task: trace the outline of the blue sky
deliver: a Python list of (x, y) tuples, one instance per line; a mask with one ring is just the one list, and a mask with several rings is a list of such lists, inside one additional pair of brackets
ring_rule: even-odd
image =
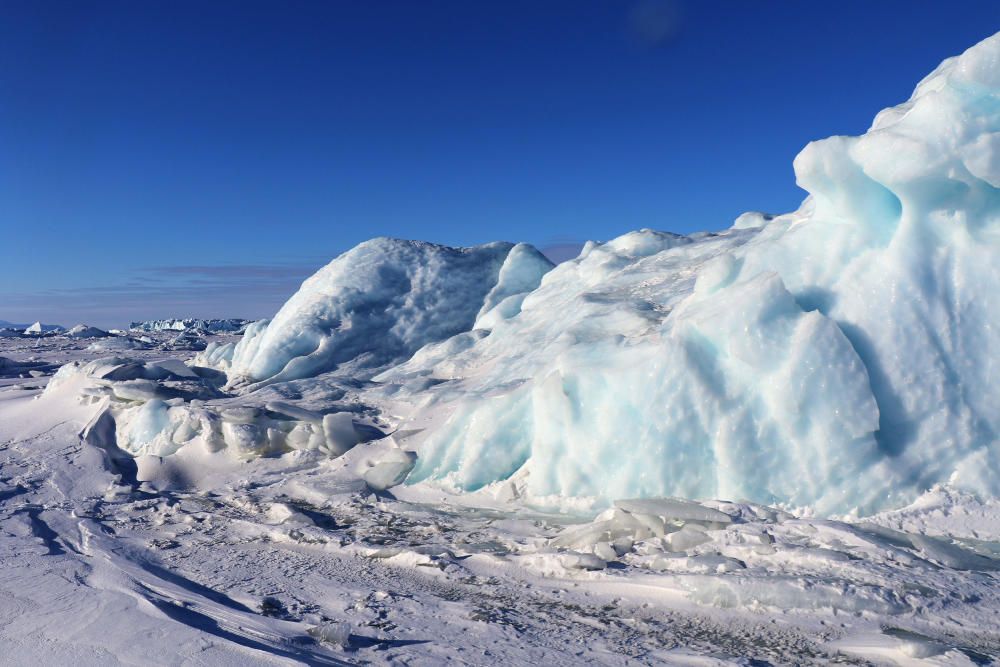
[(543, 247), (609, 238), (642, 226), (681, 232), (725, 228), (742, 210), (788, 211), (800, 202), (790, 162), (810, 139), (863, 132), (878, 109), (902, 101), (938, 62), (1000, 29), (1000, 2), (666, 2), (654, 0), (458, 2), (190, 2), (67, 2), (14, 0), (0, 10), (0, 320), (119, 325), (131, 319), (176, 316), (270, 316), (305, 276), (342, 251), (371, 236), (390, 235), (463, 246), (498, 239), (531, 242)]

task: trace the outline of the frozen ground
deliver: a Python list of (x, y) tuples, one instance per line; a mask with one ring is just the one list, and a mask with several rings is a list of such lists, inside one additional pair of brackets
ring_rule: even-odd
[[(456, 496), (420, 483), (374, 494), (357, 474), (359, 462), (380, 443), (358, 446), (339, 459), (308, 450), (239, 462), (220, 452), (212, 464), (167, 469), (172, 458), (139, 459), (140, 470), (103, 452), (96, 437), (79, 437), (104, 403), (83, 404), (70, 384), (40, 396), (48, 377), (19, 380), (0, 389), (0, 551), (0, 645), (9, 664), (452, 664), (804, 664), (837, 661), (849, 664), (990, 664), (1000, 653), (1000, 603), (995, 596), (1000, 549), (1000, 506), (939, 488), (911, 507), (863, 521), (844, 522), (793, 515), (760, 506), (731, 503), (624, 505), (631, 515), (576, 516), (571, 512), (541, 512), (510, 503), (504, 487)], [(60, 361), (94, 355), (66, 338), (42, 351), (16, 339), (3, 341), (0, 356), (26, 361), (29, 356)], [(165, 354), (148, 351), (145, 360), (163, 360)]]

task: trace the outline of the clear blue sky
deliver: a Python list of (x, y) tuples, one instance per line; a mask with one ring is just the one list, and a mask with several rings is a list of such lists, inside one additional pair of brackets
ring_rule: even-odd
[(878, 109), (902, 101), (933, 66), (1000, 28), (1000, 3), (960, 1), (749, 2), (562, 1), (136, 2), (9, 0), (0, 12), (0, 320), (112, 325), (154, 316), (263, 316), (271, 314), (309, 272), (365, 238), (385, 234), (464, 246), (496, 239), (529, 241), (540, 246), (611, 237), (642, 226), (682, 232), (724, 228), (744, 210), (788, 211), (804, 196), (794, 184), (791, 160), (808, 140), (864, 131)]

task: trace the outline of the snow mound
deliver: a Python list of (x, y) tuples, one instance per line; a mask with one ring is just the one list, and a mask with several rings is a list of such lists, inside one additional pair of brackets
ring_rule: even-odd
[(520, 472), (532, 496), (586, 496), (602, 500), (636, 496), (723, 497), (813, 507), (824, 513), (873, 510), (904, 505), (938, 482), (988, 495), (1000, 494), (1000, 411), (1000, 327), (995, 326), (1000, 297), (1000, 34), (945, 62), (919, 85), (908, 102), (881, 112), (866, 135), (811, 142), (793, 162), (798, 183), (811, 193), (797, 212), (775, 217), (751, 213), (725, 232), (684, 238), (648, 231), (634, 232), (604, 244), (589, 243), (578, 258), (552, 269), (520, 304), (516, 316), (494, 321), (490, 335), (456, 344), (452, 355), (420, 353), (409, 363), (376, 378), (396, 386), (383, 393), (391, 407), (408, 393), (423, 392), (403, 430), (410, 434), (402, 444), (420, 457), (409, 481), (430, 480), (461, 490), (475, 490)]
[(143, 342), (129, 337), (121, 336), (115, 336), (98, 340), (86, 347), (88, 351), (107, 351), (112, 352), (117, 351), (146, 349), (150, 346)]
[[(534, 250), (505, 243), (495, 243), (469, 248), (450, 248), (422, 242), (380, 238), (363, 243), (337, 258), (306, 281), (263, 330), (245, 338), (235, 350), (229, 372), (231, 384), (267, 383), (310, 377), (348, 364), (356, 376), (403, 361), (421, 347), (470, 329), (484, 306), (484, 300), (496, 289), (495, 300), (510, 296), (519, 284), (532, 284), (542, 261)], [(501, 272), (509, 255), (511, 262), (501, 282)]]
[(101, 338), (110, 336), (109, 333), (101, 329), (83, 324), (79, 324), (66, 331), (64, 335), (71, 338)]

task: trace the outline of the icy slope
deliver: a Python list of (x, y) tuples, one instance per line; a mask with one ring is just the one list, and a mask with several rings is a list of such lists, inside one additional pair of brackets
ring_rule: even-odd
[(500, 243), (457, 249), (422, 242), (380, 238), (363, 243), (342, 255), (308, 279), (252, 343), (236, 349), (229, 371), (232, 384), (281, 381), (309, 377), (328, 371), (348, 362), (356, 374), (403, 361), (424, 345), (471, 329), (488, 296), (496, 302), (537, 285), (539, 277), (552, 265), (531, 247)]
[(835, 137), (808, 145), (794, 162), (798, 183), (811, 193), (799, 211), (772, 219), (762, 215), (743, 216), (729, 232), (687, 240), (643, 231), (584, 249), (580, 258), (555, 268), (524, 301), (517, 316), (495, 322), (491, 333), (450, 357), (423, 355), (379, 379), (401, 385), (394, 397), (425, 385), (413, 378), (451, 379), (409, 402), (421, 404), (402, 428), (415, 434), (404, 443), (420, 455), (413, 480), (436, 478), (467, 491), (518, 473), (532, 495), (728, 497), (814, 506), (824, 513), (900, 506), (937, 481), (988, 494), (1000, 493), (998, 450), (1000, 329), (995, 325), (1000, 301), (1000, 38), (995, 35), (942, 65), (919, 85), (910, 101), (879, 114), (871, 130), (861, 137)]

